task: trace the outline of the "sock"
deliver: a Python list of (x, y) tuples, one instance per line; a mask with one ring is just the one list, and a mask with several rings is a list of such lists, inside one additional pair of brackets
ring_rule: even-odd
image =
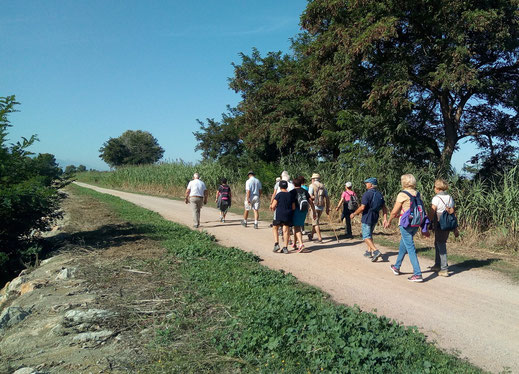
[(257, 224), (258, 224), (258, 221), (256, 219), (254, 223)]

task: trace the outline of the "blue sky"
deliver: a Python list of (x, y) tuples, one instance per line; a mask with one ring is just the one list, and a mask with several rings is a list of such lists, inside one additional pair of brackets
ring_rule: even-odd
[[(250, 54), (254, 46), (263, 54), (269, 51), (289, 51), (289, 39), (299, 32), (299, 18), (306, 5), (306, 0), (260, 1), (229, 0), (221, 1), (102, 1), (86, 0), (62, 1), (47, 0), (43, 1), (4, 1), (0, 15), (0, 96), (16, 95), (20, 112), (11, 115), (10, 142), (37, 133), (40, 141), (30, 149), (37, 153), (52, 153), (63, 165), (74, 164), (104, 170), (109, 168), (99, 157), (99, 149), (107, 139), (121, 135), (126, 129), (150, 131), (165, 150), (164, 159), (196, 161), (201, 157), (194, 150), (196, 143), (192, 133), (200, 128), (195, 119), (220, 118), (227, 105), (235, 105), (240, 98), (228, 86), (227, 78), (233, 75), (232, 62), (240, 62), (239, 53)], [(475, 151), (473, 146), (464, 146), (454, 157), (453, 164), (458, 169)]]

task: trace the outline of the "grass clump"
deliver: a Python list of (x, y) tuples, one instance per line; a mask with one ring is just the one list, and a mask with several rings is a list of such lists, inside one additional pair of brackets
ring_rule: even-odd
[[(141, 233), (161, 242), (179, 264), (178, 269), (184, 281), (192, 287), (191, 296), (186, 299), (183, 312), (173, 311), (169, 325), (160, 331), (160, 338), (155, 342), (157, 350), (175, 352), (176, 339), (182, 330), (203, 334), (205, 344), (215, 349), (215, 362), (232, 363), (232, 372), (266, 372), (312, 373), (319, 372), (354, 373), (384, 373), (391, 372), (414, 373), (450, 373), (454, 372), (475, 373), (480, 370), (454, 356), (445, 353), (426, 341), (425, 336), (413, 328), (407, 328), (387, 318), (331, 302), (326, 294), (316, 289), (299, 283), (292, 275), (262, 267), (257, 256), (234, 248), (221, 247), (211, 236), (165, 220), (157, 214), (110, 196), (83, 189), (83, 193), (89, 194), (109, 204), (117, 213), (137, 227)], [(204, 325), (203, 331), (185, 325), (184, 313), (197, 313), (208, 305), (220, 306), (218, 324), (214, 328)], [(179, 355), (165, 354), (151, 371), (200, 371), (179, 366)], [(218, 366), (209, 371), (219, 371)], [(188, 305), (194, 306), (191, 312)]]

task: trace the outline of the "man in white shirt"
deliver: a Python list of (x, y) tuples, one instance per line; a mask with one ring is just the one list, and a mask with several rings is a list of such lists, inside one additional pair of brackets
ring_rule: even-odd
[(255, 177), (253, 171), (249, 171), (248, 175), (248, 179), (245, 187), (246, 191), (246, 195), (244, 205), (245, 205), (244, 218), (242, 222), (242, 226), (247, 227), (247, 222), (249, 210), (253, 209), (254, 213), (254, 228), (258, 229), (259, 210), (260, 204), (260, 199), (262, 188), (261, 182)]
[(200, 226), (200, 212), (203, 205), (207, 203), (208, 193), (205, 183), (199, 179), (200, 177), (198, 173), (193, 174), (193, 180), (190, 181), (187, 187), (185, 194), (185, 202), (186, 204), (190, 203), (192, 208), (193, 216), (194, 227), (197, 228)]

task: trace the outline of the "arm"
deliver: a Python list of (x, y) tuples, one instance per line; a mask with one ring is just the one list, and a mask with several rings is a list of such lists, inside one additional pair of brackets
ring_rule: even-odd
[(344, 199), (341, 195), (341, 198), (335, 210), (338, 211), (343, 204), (344, 203)]
[(207, 188), (204, 192), (204, 199), (203, 203), (206, 204), (207, 204), (208, 196), (208, 192)]
[(276, 208), (277, 204), (277, 200), (274, 199), (271, 204), (270, 207), (270, 208), (273, 212)]
[[(402, 208), (402, 202), (395, 202), (395, 204), (389, 216), (389, 220), (385, 219), (385, 222), (384, 227), (387, 228), (390, 226), (392, 220), (398, 216), (399, 216), (400, 212)], [(387, 207), (386, 209), (384, 204), (386, 218), (387, 216)]]
[(190, 192), (191, 192), (189, 188), (187, 188), (185, 194), (185, 203), (188, 204), (189, 202), (189, 198)]
[(276, 189), (274, 189), (274, 190), (271, 197), (270, 203), (272, 204), (272, 202), (273, 202), (276, 195)]
[(437, 210), (437, 206), (433, 204), (432, 204), (430, 209), (428, 213), (428, 217), (431, 222), (433, 222), (433, 219), (436, 214)]
[(251, 204), (250, 199), (250, 190), (247, 190), (246, 193), (246, 200), (249, 205)]
[(219, 201), (218, 200), (218, 198), (220, 194), (220, 193), (217, 189), (216, 193), (215, 202)]
[(357, 210), (355, 212), (351, 213), (350, 217), (352, 220), (355, 216), (356, 215), (360, 214), (364, 211), (365, 207), (365, 205), (361, 204)]
[(386, 221), (387, 223), (388, 214), (388, 210), (385, 204), (384, 204), (382, 208), (383, 214), (383, 224), (385, 225)]
[(330, 200), (328, 195), (327, 193), (325, 200), (326, 210), (326, 212), (329, 216), (330, 212)]

